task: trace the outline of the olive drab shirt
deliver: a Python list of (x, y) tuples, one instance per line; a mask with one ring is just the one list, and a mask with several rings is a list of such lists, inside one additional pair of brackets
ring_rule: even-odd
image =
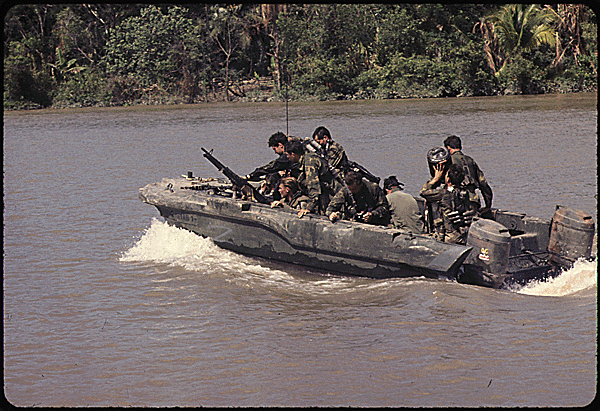
[[(344, 187), (334, 195), (325, 213), (328, 217), (333, 212), (343, 211), (343, 219), (350, 219), (354, 217), (354, 214), (362, 212), (370, 212), (373, 216), (369, 224), (380, 225), (388, 225), (390, 216), (389, 205), (382, 189), (376, 184), (367, 181), (363, 181), (363, 186), (358, 193), (353, 195), (348, 188)], [(356, 204), (356, 210), (351, 210), (355, 202)]]
[(298, 181), (304, 194), (308, 196), (307, 208), (310, 212), (315, 213), (323, 214), (326, 209), (333, 194), (333, 176), (326, 165), (324, 160), (316, 154), (310, 152), (306, 152), (300, 157), (299, 164), (300, 175)]
[(491, 188), (487, 182), (483, 173), (480, 169), (475, 161), (471, 157), (464, 154), (460, 151), (456, 151), (451, 156), (452, 164), (458, 164), (463, 170), (465, 174), (465, 179), (463, 184), (470, 194), (470, 199), (471, 203), (475, 203), (471, 208), (477, 208), (481, 207), (479, 197), (475, 190), (478, 188), (481, 192), (485, 202), (485, 207), (491, 207), (493, 195)]
[(424, 229), (422, 218), (418, 203), (412, 195), (403, 192), (398, 188), (396, 187), (388, 194), (386, 196), (390, 209), (391, 224), (396, 228), (402, 229), (416, 233), (422, 233)]

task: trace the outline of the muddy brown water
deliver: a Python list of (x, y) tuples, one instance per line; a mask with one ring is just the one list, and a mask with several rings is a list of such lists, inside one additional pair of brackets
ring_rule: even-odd
[(166, 225), (154, 208), (139, 201), (136, 190), (145, 184), (191, 171), (200, 176), (220, 176), (201, 155), (200, 147), (211, 149), (217, 158), (242, 175), (271, 160), (275, 154), (267, 147), (268, 136), (279, 130), (307, 138), (317, 126), (326, 125), (351, 158), (381, 177), (396, 175), (410, 194), (416, 194), (428, 176), (425, 153), (451, 133), (462, 137), (465, 152), (476, 159), (494, 190), (494, 206), (550, 219), (557, 204), (581, 209), (597, 219), (597, 94), (306, 103), (290, 104), (287, 123), (284, 103), (231, 104), (4, 113), (4, 395), (16, 406), (571, 406), (588, 404), (596, 396), (597, 308), (596, 261), (579, 264), (553, 281), (507, 292), (421, 278), (382, 280), (340, 277), (243, 256), (220, 249), (209, 240)]

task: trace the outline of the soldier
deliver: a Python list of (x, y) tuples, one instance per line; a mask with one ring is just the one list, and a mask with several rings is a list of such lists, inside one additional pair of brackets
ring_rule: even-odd
[[(463, 170), (465, 177), (463, 184), (469, 193), (471, 203), (470, 208), (476, 211), (481, 215), (488, 213), (492, 205), (493, 194), (491, 188), (487, 182), (484, 175), (473, 158), (462, 153), (462, 147), (461, 140), (458, 136), (452, 135), (444, 139), (444, 145), (450, 152), (452, 164), (458, 164)], [(478, 189), (481, 191), (485, 204), (484, 208), (481, 207), (479, 196), (475, 190)]]
[(332, 140), (331, 135), (328, 129), (322, 126), (316, 128), (313, 134), (313, 138), (321, 147), (323, 153), (331, 166), (337, 170), (343, 179), (344, 174), (348, 167), (348, 159), (342, 146), (338, 143)]
[[(468, 191), (460, 186), (465, 176), (463, 170), (459, 165), (452, 164), (446, 172), (442, 163), (438, 163), (433, 166), (434, 172), (433, 178), (425, 183), (419, 194), (430, 203), (436, 203), (442, 220), (442, 224), (436, 225), (436, 237), (440, 240), (450, 243), (461, 244), (465, 244), (469, 226), (475, 210), (470, 210), (470, 197)], [(440, 184), (443, 177), (445, 183)]]
[(386, 198), (390, 208), (391, 223), (394, 227), (416, 233), (423, 233), (424, 229), (423, 220), (418, 203), (412, 195), (402, 192), (401, 184), (394, 175), (384, 179), (384, 189), (387, 193)]
[(351, 219), (375, 225), (387, 225), (389, 222), (389, 205), (384, 194), (382, 189), (376, 184), (368, 181), (364, 181), (361, 175), (354, 171), (349, 171), (344, 178), (347, 187), (345, 187), (336, 193), (326, 210), (326, 214), (333, 223), (340, 218)]
[(285, 145), (288, 141), (288, 137), (281, 132), (275, 132), (269, 139), (268, 144), (279, 157), (265, 165), (257, 168), (245, 177), (246, 180), (253, 181), (259, 181), (262, 176), (289, 170), (294, 177), (298, 177), (299, 173), (297, 167), (291, 162), (290, 162), (285, 153)]
[(333, 176), (323, 159), (314, 153), (304, 151), (302, 143), (298, 141), (289, 141), (285, 146), (285, 152), (290, 161), (297, 164), (300, 174), (298, 180), (304, 194), (309, 197), (306, 207), (299, 210), (298, 216), (301, 217), (310, 212), (320, 214), (324, 214), (328, 204), (335, 191), (334, 190), (335, 185)]
[(281, 207), (285, 210), (289, 211), (293, 210), (306, 209), (308, 200), (309, 200), (308, 196), (302, 194), (297, 179), (293, 177), (284, 177), (280, 180), (278, 189), (282, 200), (274, 201), (270, 204), (272, 208)]

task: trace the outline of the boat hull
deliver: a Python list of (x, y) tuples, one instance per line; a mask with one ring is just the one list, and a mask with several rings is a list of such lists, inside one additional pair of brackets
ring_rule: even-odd
[[(218, 179), (185, 178), (167, 178), (140, 188), (139, 195), (141, 200), (156, 207), (168, 223), (211, 239), (220, 247), (251, 256), (300, 265), (343, 275), (383, 278), (424, 276), (430, 278), (452, 279), (465, 283), (497, 288), (556, 275), (566, 266), (554, 263), (548, 247), (551, 242), (551, 222), (523, 214), (493, 209), (491, 220), (482, 220), (471, 224), (467, 246), (444, 243), (427, 234), (417, 234), (393, 228), (348, 221), (330, 222), (326, 217), (312, 214), (299, 218), (295, 212), (236, 198), (228, 182)], [(590, 258), (588, 246), (594, 233), (591, 218), (585, 215), (581, 219), (587, 232), (576, 239), (582, 225), (577, 221), (560, 230), (561, 235), (577, 245), (581, 242), (587, 252), (577, 257)], [(422, 211), (425, 207), (422, 198), (415, 197)], [(581, 213), (563, 212), (568, 218)], [(559, 244), (563, 250), (579, 249)]]
[(300, 218), (294, 213), (260, 204), (212, 194), (203, 190), (188, 190), (189, 182), (184, 179), (165, 179), (159, 183), (151, 184), (140, 189), (140, 197), (144, 202), (154, 205), (169, 224), (186, 229), (205, 237), (209, 237), (220, 247), (248, 255), (306, 266), (341, 274), (379, 278), (424, 276), (431, 278), (455, 278), (471, 247), (443, 243), (425, 235), (417, 235), (396, 229), (346, 221), (331, 222), (323, 216), (309, 215)]

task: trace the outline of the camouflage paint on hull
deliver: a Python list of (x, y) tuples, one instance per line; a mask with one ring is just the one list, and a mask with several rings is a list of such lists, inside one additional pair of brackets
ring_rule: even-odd
[[(140, 189), (139, 194), (141, 200), (156, 207), (168, 223), (211, 239), (220, 247), (247, 255), (310, 267), (338, 274), (379, 278), (424, 276), (430, 278), (456, 279), (460, 282), (491, 287), (501, 287), (559, 274), (560, 267), (548, 261), (550, 222), (523, 214), (492, 209), (494, 223), (483, 223), (508, 231), (504, 252), (509, 258), (502, 266), (505, 272), (491, 273), (475, 258), (488, 250), (478, 245), (468, 246), (443, 243), (426, 234), (415, 234), (397, 229), (348, 221), (331, 222), (324, 216), (309, 214), (300, 219), (295, 213), (232, 197), (231, 184), (219, 179), (183, 178), (166, 178), (159, 182), (150, 184)], [(416, 198), (421, 208), (425, 208), (422, 199)]]
[(191, 184), (185, 179), (165, 179), (158, 183), (150, 184), (140, 189), (140, 197), (144, 202), (154, 205), (169, 224), (186, 229), (205, 237), (209, 237), (222, 248), (249, 255), (317, 268), (341, 274), (379, 278), (425, 276), (431, 278), (455, 278), (462, 263), (470, 251), (470, 247), (439, 242), (426, 235), (417, 235), (396, 229), (346, 221), (330, 222), (326, 217), (310, 214), (300, 218), (294, 213), (272, 208), (267, 205), (211, 194), (204, 190), (189, 190), (181, 188)]

